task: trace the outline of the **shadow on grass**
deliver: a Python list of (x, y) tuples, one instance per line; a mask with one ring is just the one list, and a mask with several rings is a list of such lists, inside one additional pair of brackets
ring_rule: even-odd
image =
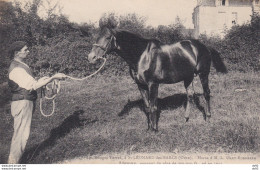
[[(159, 115), (162, 110), (173, 110), (178, 108), (182, 106), (186, 106), (187, 102), (187, 98), (186, 94), (182, 93), (184, 94), (174, 94), (174, 95), (163, 98), (162, 99), (158, 98), (158, 105)], [(118, 115), (119, 116), (121, 116), (128, 115), (133, 108), (138, 108), (144, 112), (145, 112), (144, 107), (145, 107), (144, 104), (143, 99), (137, 99), (139, 100), (131, 101), (129, 100), (122, 110)], [(205, 118), (205, 112), (204, 108), (200, 103), (199, 97), (203, 95), (202, 94), (194, 94), (193, 99), (193, 101), (196, 107), (203, 113), (203, 117)]]
[[(29, 163), (36, 157), (41, 153), (39, 152), (41, 152), (49, 147), (54, 146), (56, 141), (61, 138), (65, 137), (72, 129), (81, 127), (85, 125), (86, 119), (81, 119), (80, 116), (83, 115), (84, 111), (85, 110), (78, 110), (64, 120), (61, 125), (51, 130), (49, 138), (45, 140), (41, 143), (25, 151), (21, 159), (21, 162), (22, 164)], [(86, 123), (93, 123), (97, 121), (98, 120), (93, 120), (88, 122)]]

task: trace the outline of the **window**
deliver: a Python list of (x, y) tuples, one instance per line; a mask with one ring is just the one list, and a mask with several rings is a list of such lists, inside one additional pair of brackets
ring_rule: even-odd
[(232, 25), (236, 25), (237, 23), (237, 12), (232, 12)]
[(224, 26), (227, 25), (228, 25), (227, 22), (228, 21), (227, 14), (225, 12), (221, 11), (219, 11), (218, 14), (217, 18), (216, 29), (221, 30), (223, 30)]
[(220, 6), (225, 6), (226, 2), (226, 0), (217, 0), (217, 4), (215, 5)]
[(225, 0), (222, 0), (222, 6), (225, 6)]

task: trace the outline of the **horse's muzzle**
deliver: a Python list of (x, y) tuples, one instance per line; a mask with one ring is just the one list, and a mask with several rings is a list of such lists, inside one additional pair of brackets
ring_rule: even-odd
[(87, 58), (88, 61), (93, 64), (94, 63), (95, 63), (98, 58), (95, 54), (91, 53), (90, 53)]

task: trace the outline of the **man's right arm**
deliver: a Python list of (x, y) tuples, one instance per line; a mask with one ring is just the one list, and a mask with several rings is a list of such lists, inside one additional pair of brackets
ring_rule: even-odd
[(15, 68), (10, 72), (9, 77), (9, 79), (13, 81), (19, 85), (19, 87), (23, 88), (27, 90), (35, 90), (49, 83), (55, 79), (55, 77), (43, 77), (38, 80), (38, 81), (36, 80), (30, 75), (22, 68)]

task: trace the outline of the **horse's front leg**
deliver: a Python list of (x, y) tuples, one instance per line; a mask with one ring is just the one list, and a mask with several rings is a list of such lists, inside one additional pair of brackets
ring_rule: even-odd
[(129, 66), (129, 71), (130, 75), (132, 78), (132, 79), (136, 81), (136, 76), (134, 76), (134, 73), (132, 72), (134, 72), (132, 68)]
[(148, 85), (149, 89), (149, 102), (150, 116), (151, 130), (158, 131), (159, 112), (158, 109), (158, 92), (159, 84), (153, 83), (151, 83)]
[(147, 129), (148, 131), (151, 127), (149, 126), (151, 125), (150, 120), (150, 116), (149, 99), (149, 90), (148, 85), (140, 83), (136, 76), (137, 74), (134, 70), (129, 67), (130, 76), (131, 76), (134, 81), (135, 81), (138, 86), (138, 88), (141, 94), (142, 98), (144, 102), (144, 111), (146, 115), (147, 119), (148, 128)]
[(150, 115), (149, 111), (150, 113), (149, 104), (148, 97), (149, 95), (148, 90), (148, 86), (146, 85), (138, 84), (137, 82), (139, 90), (141, 94), (142, 98), (144, 102), (144, 111), (146, 115), (147, 119), (148, 127), (147, 131), (148, 130), (150, 129), (150, 124), (151, 126), (150, 121)]

